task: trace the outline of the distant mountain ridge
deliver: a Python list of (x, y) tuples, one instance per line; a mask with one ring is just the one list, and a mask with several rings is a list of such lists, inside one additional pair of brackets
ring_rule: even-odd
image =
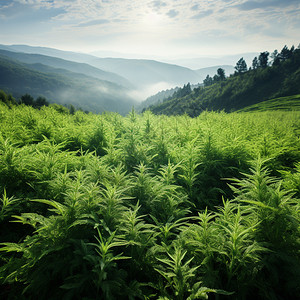
[(208, 56), (190, 57), (178, 59), (168, 59), (162, 60), (168, 63), (181, 65), (192, 69), (193, 70), (208, 68), (212, 66), (223, 65), (235, 65), (236, 62), (242, 57), (244, 58), (248, 65), (249, 66), (251, 65), (253, 57), (257, 56), (260, 54), (256, 52), (248, 52), (246, 53), (242, 53), (230, 55), (216, 56)]
[(120, 85), (126, 86), (130, 87), (131, 83), (127, 80), (119, 75), (96, 68), (85, 63), (79, 63), (55, 57), (38, 54), (31, 54), (19, 52), (14, 52), (0, 49), (0, 54), (4, 55), (22, 62), (29, 64), (35, 64), (39, 63), (45, 65), (55, 68), (64, 69), (73, 72), (80, 73), (97, 78), (97, 79), (109, 81), (116, 83)]
[(116, 74), (130, 81), (132, 85), (136, 87), (137, 89), (163, 82), (171, 84), (175, 86), (185, 84), (189, 82), (193, 83), (197, 83), (201, 81), (201, 79), (195, 71), (185, 67), (177, 66), (179, 65), (165, 63), (153, 60), (141, 59), (108, 58), (100, 58), (92, 55), (67, 51), (44, 47), (33, 47), (25, 45), (0, 45), (0, 49), (3, 48), (6, 50), (10, 49), (16, 52), (25, 52), (28, 54), (37, 54), (55, 57), (80, 63), (85, 63), (102, 70)]
[(132, 82), (139, 86), (142, 86), (156, 84), (160, 82), (165, 82), (173, 84), (174, 86), (178, 85), (182, 85), (189, 82), (194, 83), (198, 83), (200, 79), (197, 72), (187, 68), (176, 65), (169, 64), (156, 61), (152, 60), (136, 59), (110, 58), (97, 58), (88, 62), (92, 65), (105, 70), (110, 71), (120, 75), (128, 79)]
[[(153, 60), (143, 59), (101, 58), (88, 54), (65, 51), (44, 47), (34, 47), (26, 45), (0, 45), (0, 54), (3, 59), (13, 59), (15, 66), (10, 68), (21, 71), (26, 69), (31, 78), (35, 78), (35, 81), (26, 81), (28, 86), (19, 85), (11, 78), (15, 85), (15, 91), (26, 90), (38, 91), (40, 95), (51, 97), (61, 103), (66, 101), (68, 95), (79, 105), (87, 107), (91, 104), (92, 110), (101, 111), (105, 109), (119, 111), (116, 103), (120, 102), (120, 108), (122, 112), (129, 111), (136, 100), (141, 101), (152, 95), (151, 104), (170, 96), (174, 88), (188, 84), (202, 84), (203, 80), (207, 75), (212, 76), (218, 68), (223, 68), (227, 76), (233, 73), (234, 69), (232, 65), (222, 64), (207, 68), (192, 69), (174, 64), (165, 63)], [(245, 84), (244, 82), (234, 83), (236, 79), (229, 78), (229, 82), (237, 85), (233, 88), (229, 88), (227, 83), (221, 83), (203, 91), (199, 88), (191, 95), (192, 99), (187, 101), (193, 102), (193, 108), (199, 99), (201, 106), (211, 110), (217, 107), (214, 103), (220, 102), (225, 109), (237, 109), (239, 105), (237, 98), (229, 103), (227, 97), (237, 97), (232, 95)], [(51, 86), (64, 86), (69, 92), (62, 93), (58, 87), (56, 92), (52, 91), (45, 85), (37, 86), (39, 75), (43, 81), (47, 76), (48, 84), (53, 78), (53, 74), (57, 74), (56, 79), (60, 80)], [(0, 81), (0, 86), (7, 90), (14, 91), (13, 86), (6, 81), (6, 85)], [(179, 107), (184, 99), (176, 99), (176, 105), (172, 104), (174, 108)], [(17, 78), (21, 80), (20, 74), (16, 74)], [(249, 92), (243, 96), (248, 99)], [(254, 98), (255, 91), (250, 92)], [(197, 93), (201, 93), (202, 101)], [(231, 60), (238, 55), (232, 55)], [(255, 100), (248, 100), (254, 104)], [(224, 93), (224, 85), (227, 89)], [(259, 92), (255, 92), (258, 98)], [(160, 104), (166, 106), (166, 102)], [(123, 107), (126, 102), (127, 108)], [(59, 95), (63, 98), (58, 99)]]
[(61, 104), (72, 104), (83, 109), (97, 113), (107, 111), (114, 111), (123, 114), (128, 113), (132, 106), (136, 103), (129, 95), (130, 90), (111, 82), (97, 79), (80, 73), (76, 73), (62, 69), (57, 69), (41, 64), (26, 64), (1, 54), (0, 55), (0, 88), (8, 93), (12, 93), (15, 98), (27, 93), (34, 97), (43, 96), (49, 100)]

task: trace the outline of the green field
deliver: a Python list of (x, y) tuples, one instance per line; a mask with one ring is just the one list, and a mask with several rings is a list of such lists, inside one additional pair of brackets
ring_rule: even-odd
[(36, 109), (22, 105), (8, 107), (0, 101), (0, 299), (208, 299), (296, 299), (300, 293), (299, 287), (300, 265), (299, 253), (300, 247), (300, 111), (274, 111), (243, 113), (225, 113), (203, 112), (198, 117), (153, 115), (150, 111), (140, 115), (133, 111), (125, 118), (116, 113), (86, 114), (80, 110), (71, 115), (67, 109), (57, 105)]
[(260, 111), (279, 110), (283, 110), (287, 111), (296, 110), (300, 110), (300, 95), (294, 95), (292, 96), (287, 96), (260, 102), (254, 105), (248, 106), (238, 111), (239, 112), (247, 112), (256, 111), (256, 112)]

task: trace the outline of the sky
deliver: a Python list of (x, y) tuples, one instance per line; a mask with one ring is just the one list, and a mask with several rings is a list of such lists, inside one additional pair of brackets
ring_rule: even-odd
[(199, 1), (189, 0), (78, 0), (0, 0), (0, 45), (23, 44), (34, 46), (41, 46), (87, 53), (115, 53), (115, 56), (135, 55), (140, 58), (186, 58), (206, 56), (220, 56), (239, 53), (281, 50), (284, 45), (293, 46), (298, 46), (300, 42), (300, 0), (204, 0)]

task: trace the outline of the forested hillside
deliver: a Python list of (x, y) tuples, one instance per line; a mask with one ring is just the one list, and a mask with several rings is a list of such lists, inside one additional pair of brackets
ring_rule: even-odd
[(138, 116), (133, 109), (125, 118), (116, 113), (88, 114), (78, 111), (72, 114), (59, 105), (41, 106), (37, 109), (23, 104), (15, 106), (12, 97), (1, 92), (0, 100), (0, 299), (141, 299), (182, 300), (203, 299), (270, 300), (297, 299), (299, 293), (300, 260), (299, 256), (300, 242), (300, 112), (221, 113), (205, 112), (194, 119), (187, 116), (157, 116), (148, 111)]
[(37, 54), (33, 54), (18, 52), (6, 51), (0, 49), (0, 54), (18, 61), (25, 63), (31, 67), (33, 67), (39, 71), (49, 72), (49, 70), (44, 68), (47, 66), (51, 67), (53, 73), (53, 67), (58, 73), (62, 73), (67, 70), (68, 71), (76, 73), (80, 73), (90, 77), (93, 77), (105, 81), (109, 81), (119, 85), (130, 87), (133, 85), (129, 81), (119, 75), (96, 68), (85, 63), (79, 63), (68, 60), (55, 57)]
[[(137, 107), (138, 111), (141, 111), (151, 105), (154, 105), (162, 102), (166, 99), (172, 96), (177, 95), (176, 92), (179, 91), (180, 91), (181, 95), (184, 93), (186, 93), (185, 89), (186, 85), (185, 84), (183, 88), (177, 87), (161, 91), (156, 94), (149, 97), (138, 105)], [(192, 91), (190, 90), (198, 87), (202, 85), (203, 84), (196, 84), (194, 85), (188, 84), (187, 87), (189, 93)]]
[(159, 114), (175, 115), (186, 113), (191, 116), (197, 116), (204, 110), (212, 110), (217, 111), (221, 110), (230, 111), (234, 111), (259, 102), (277, 97), (294, 95), (300, 93), (300, 49), (292, 47), (290, 50), (286, 46), (279, 52), (275, 50), (271, 55), (272, 61), (268, 64), (269, 56), (269, 52), (262, 52), (259, 57), (254, 57), (252, 66), (248, 69), (246, 64), (242, 57), (237, 63), (235, 74), (227, 78), (224, 75), (224, 70), (218, 69), (219, 74), (216, 74), (213, 78), (209, 76), (204, 80), (204, 87), (200, 87), (192, 90), (187, 94), (181, 96), (176, 93), (172, 96), (168, 98), (162, 103), (148, 107), (153, 112)]
[(44, 96), (51, 102), (63, 104), (71, 104), (81, 109), (95, 112), (114, 111), (123, 114), (128, 113), (135, 102), (129, 95), (130, 90), (114, 83), (97, 79), (80, 73), (71, 72), (65, 69), (60, 69), (54, 68), (41, 64), (26, 64), (3, 55), (0, 55), (0, 89), (4, 90), (8, 93), (12, 93), (16, 99), (27, 93), (34, 97)]

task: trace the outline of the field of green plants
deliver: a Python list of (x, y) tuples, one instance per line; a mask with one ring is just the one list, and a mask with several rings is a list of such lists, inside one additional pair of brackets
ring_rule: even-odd
[(284, 111), (241, 113), (225, 113), (203, 112), (196, 119), (185, 116), (156, 116), (149, 112), (139, 115), (132, 111), (126, 118), (112, 112), (99, 115), (78, 111), (72, 114), (61, 106), (55, 105), (38, 109), (22, 105), (9, 107), (0, 102), (0, 299), (179, 299), (297, 299), (300, 293), (300, 254), (300, 111)]

